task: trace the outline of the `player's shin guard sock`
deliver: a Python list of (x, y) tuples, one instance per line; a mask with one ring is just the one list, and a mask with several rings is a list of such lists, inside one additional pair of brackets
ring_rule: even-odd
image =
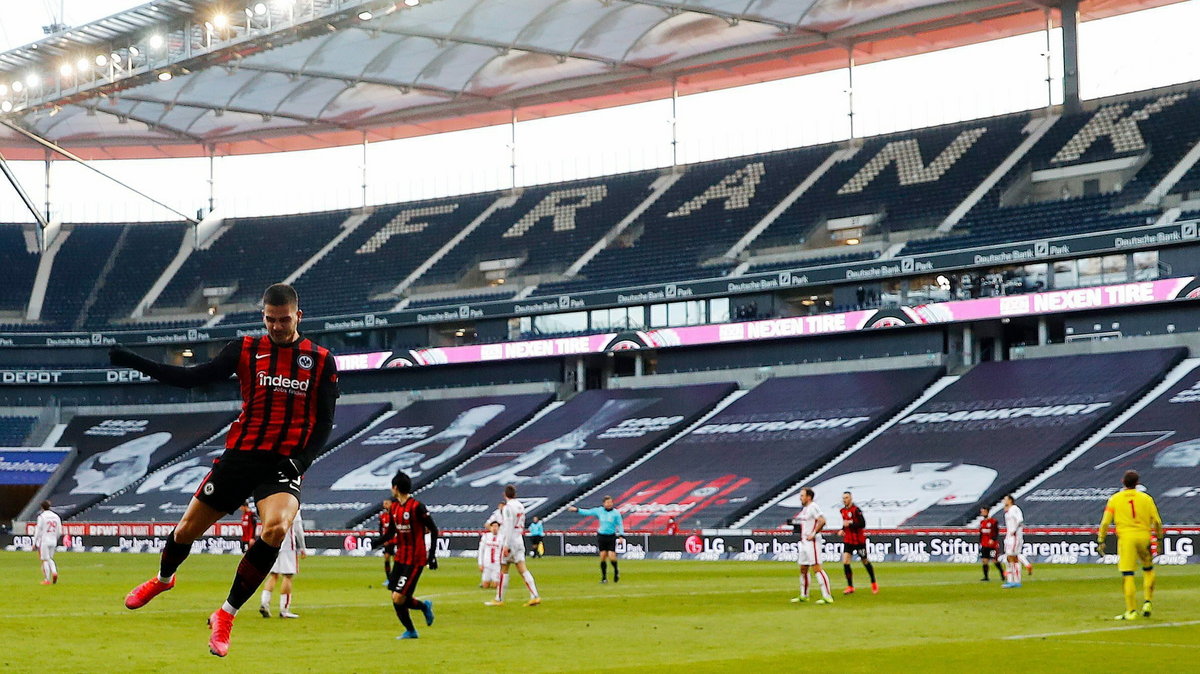
[(1126, 611), (1134, 611), (1136, 608), (1136, 586), (1134, 574), (1131, 570), (1130, 572), (1122, 572), (1123, 589)]
[(607, 562), (603, 560), (599, 562), (600, 567), (602, 580), (607, 580)]
[(188, 556), (191, 550), (191, 544), (185, 544), (176, 542), (173, 530), (167, 539), (160, 557), (160, 568), (158, 580), (167, 584), (178, 568)]
[(847, 587), (853, 587), (853, 572), (850, 564), (843, 564), (843, 569), (846, 580)]
[(42, 561), (41, 565), (43, 573), (44, 581), (49, 582), (51, 578), (49, 567), (49, 563), (46, 561)]
[(617, 582), (619, 579), (619, 572), (618, 563), (615, 559), (610, 563), (612, 563), (614, 582)]
[(832, 598), (830, 587), (830, 582), (827, 573), (823, 570), (817, 572), (817, 577), (822, 593), (823, 598), (830, 601)]
[(989, 566), (985, 561), (982, 565), (983, 580), (989, 580)]
[[(1000, 562), (992, 562), (997, 570), (997, 572), (1001, 574), (1001, 577), (1004, 577), (1005, 572), (1004, 568)], [(987, 575), (985, 571), (985, 576)]]
[(261, 594), (260, 601), (260, 606), (264, 608), (268, 608), (270, 604), (272, 596), (272, 592), (268, 590), (263, 590)]
[(227, 604), (235, 610), (230, 612), (236, 616), (236, 610), (240, 608), (260, 586), (263, 580), (267, 576), (279, 553), (279, 548), (268, 544), (260, 538), (256, 538), (238, 565), (236, 574), (227, 599)]
[(1144, 599), (1147, 603), (1152, 601), (1155, 587), (1156, 573), (1153, 566), (1149, 567), (1143, 567), (1143, 583)]
[(393, 604), (395, 612), (401, 623), (407, 631), (415, 631), (415, 627), (410, 616), (409, 610), (406, 606), (399, 603), (395, 603)]
[(495, 601), (499, 603), (504, 601), (504, 596), (509, 582), (510, 574), (501, 572), (500, 580), (497, 586), (497, 591)]
[(801, 597), (807, 598), (809, 593), (809, 577), (807, 573), (802, 572), (800, 580), (801, 592)]
[(877, 583), (876, 578), (873, 566), (870, 562), (864, 562), (864, 566), (868, 573), (871, 583)]
[(533, 576), (527, 569), (522, 574), (523, 579), (528, 590), (532, 598), (539, 598), (539, 596)]
[(290, 612), (290, 605), (291, 593), (280, 594), (280, 614)]

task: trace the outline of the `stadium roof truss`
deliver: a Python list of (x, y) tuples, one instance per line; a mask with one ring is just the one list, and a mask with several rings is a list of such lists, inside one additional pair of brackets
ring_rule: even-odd
[[(858, 64), (1044, 29), (1049, 2), (1030, 0), (431, 0), (396, 2), (373, 0), (159, 0), (0, 54), (0, 118), (88, 158), (132, 158), (251, 153), (316, 148), (412, 136), (510, 122), (515, 114), (528, 119), (644, 101), (844, 67), (851, 49)], [(1097, 18), (1171, 3), (1179, 0), (1081, 0), (1081, 18)], [(14, 129), (0, 127), (0, 148), (8, 158), (41, 159), (46, 151)]]

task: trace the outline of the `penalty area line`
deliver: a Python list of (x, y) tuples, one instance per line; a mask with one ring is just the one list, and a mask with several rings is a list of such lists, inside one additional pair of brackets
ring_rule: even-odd
[(1123, 625), (1072, 631), (1064, 631), (1022, 635), (1013, 635), (1002, 637), (1003, 640), (1018, 640), (1089, 634), (1118, 631), (1187, 626), (1200, 624), (1200, 619), (1191, 621), (1185, 621), (1162, 623), (1147, 623), (1131, 625)]

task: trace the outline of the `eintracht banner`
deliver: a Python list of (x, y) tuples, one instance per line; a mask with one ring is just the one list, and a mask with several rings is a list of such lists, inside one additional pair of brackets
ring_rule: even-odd
[(1200, 373), (1195, 369), (1057, 473), (1050, 476), (1023, 496), (1022, 507), (1028, 520), (1047, 524), (1082, 525), (1098, 523), (1108, 497), (1121, 488), (1121, 479), (1125, 471), (1132, 469), (1139, 471), (1142, 483), (1154, 498), (1163, 521), (1181, 524), (1200, 524)]
[[(182, 515), (199, 484), (212, 468), (213, 460), (225, 453), (225, 434), (221, 433), (209, 442), (179, 457), (173, 462), (149, 474), (146, 478), (90, 509), (82, 515), (83, 519), (96, 521), (140, 522), (153, 521), (175, 521)], [(386, 409), (386, 404), (339, 405), (335, 413), (334, 428), (326, 445), (327, 448), (343, 442)]]
[(419, 489), (526, 421), (552, 398), (549, 393), (510, 396), (493, 396), (457, 399), (417, 401), (395, 413), (352, 441), (323, 457), (306, 474), (304, 484), (304, 515), (324, 528), (345, 527), (356, 523), (380, 507), (381, 500), (389, 496), (391, 481), (397, 471), (405, 470)]
[[(670, 445), (602, 488), (603, 493), (612, 495), (624, 517), (626, 528), (661, 531), (673, 517), (680, 528), (713, 528), (727, 526), (756, 505), (821, 466), (906, 405), (941, 373), (940, 367), (847, 373), (769, 379)], [(576, 514), (564, 513), (551, 520), (554, 526), (576, 529), (595, 529), (596, 519), (577, 520)], [(584, 499), (590, 505), (598, 504), (601, 494), (597, 492)]]
[(110, 495), (119, 491), (212, 436), (235, 418), (234, 412), (205, 412), (201, 413), (111, 416), (77, 416), (70, 423), (59, 440), (59, 446), (77, 448), (75, 459), (50, 497), (56, 511), (65, 517), (69, 517)]
[[(963, 525), (975, 517), (981, 504), (989, 506), (1088, 437), (1162, 377), (1184, 355), (1180, 349), (982, 363), (831, 468), (807, 480), (827, 518), (837, 518), (843, 491), (851, 491), (871, 527)], [(742, 526), (765, 529), (780, 527), (801, 509), (798, 488)]]

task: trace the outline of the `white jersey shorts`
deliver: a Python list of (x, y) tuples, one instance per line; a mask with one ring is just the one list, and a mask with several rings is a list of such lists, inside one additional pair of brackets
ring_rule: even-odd
[(44, 541), (40, 544), (39, 551), (39, 558), (44, 561), (51, 560), (53, 557), (57, 547), (57, 540), (50, 540), (48, 541)]
[(802, 538), (799, 542), (798, 551), (798, 564), (804, 566), (812, 566), (820, 563), (820, 551), (823, 546), (823, 540), (822, 536), (818, 535), (811, 541)]
[(295, 575), (298, 571), (298, 564), (297, 553), (295, 549), (289, 550), (284, 549), (280, 551), (270, 573), (289, 575)]
[(481, 576), (481, 583), (498, 583), (500, 579), (500, 564), (495, 564), (493, 565), (484, 565)]
[(1010, 534), (1005, 536), (1004, 543), (1005, 554), (1009, 556), (1017, 556), (1021, 554), (1023, 543), (1023, 534)]
[(509, 548), (509, 554), (506, 556), (502, 556), (501, 561), (502, 564), (510, 564), (523, 563), (525, 560), (525, 548), (523, 539), (518, 539), (517, 543), (512, 547)]

